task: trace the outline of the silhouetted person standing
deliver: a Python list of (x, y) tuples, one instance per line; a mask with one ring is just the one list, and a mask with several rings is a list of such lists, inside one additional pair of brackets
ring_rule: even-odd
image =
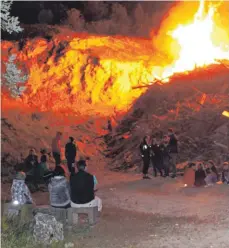
[(151, 153), (150, 138), (149, 136), (145, 136), (141, 144), (140, 143), (140, 148), (141, 156), (143, 160), (143, 179), (150, 179), (150, 177), (148, 175), (148, 171), (150, 163), (151, 157)]
[(109, 132), (112, 133), (113, 128), (112, 127), (111, 120), (108, 120), (108, 126), (107, 127)]
[(164, 177), (168, 177), (169, 175), (170, 158), (171, 159), (170, 157), (168, 148), (169, 138), (168, 136), (164, 136), (163, 141), (163, 143), (161, 145), (162, 158), (163, 166), (162, 166), (164, 170)]
[(163, 164), (162, 155), (161, 146), (157, 140), (155, 136), (153, 139), (153, 141), (151, 147), (153, 153), (152, 158), (153, 165), (154, 171), (154, 176), (157, 177), (157, 171), (159, 171), (160, 175), (163, 176), (162, 169)]
[(62, 134), (61, 132), (57, 132), (55, 137), (53, 138), (52, 143), (52, 150), (53, 156), (55, 160), (56, 166), (58, 166), (61, 162), (61, 140)]
[(70, 173), (73, 172), (74, 168), (73, 164), (75, 163), (76, 153), (77, 151), (76, 146), (74, 142), (74, 138), (73, 137), (69, 137), (69, 142), (66, 144), (65, 149), (65, 156), (67, 160), (67, 162), (68, 168)]
[(178, 153), (178, 142), (177, 138), (174, 133), (172, 129), (170, 129), (172, 128), (168, 129), (169, 142), (168, 146), (169, 154), (171, 158), (172, 171), (173, 175), (172, 173), (172, 178), (175, 178), (176, 176), (176, 165)]
[(26, 158), (25, 161), (25, 167), (26, 165), (25, 171), (26, 173), (32, 170), (38, 166), (38, 157), (35, 153), (34, 149), (30, 149), (29, 154)]

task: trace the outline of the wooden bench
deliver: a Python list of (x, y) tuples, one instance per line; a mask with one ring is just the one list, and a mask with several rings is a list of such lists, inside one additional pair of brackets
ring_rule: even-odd
[(76, 225), (78, 222), (78, 215), (81, 214), (88, 214), (89, 224), (93, 225), (96, 224), (98, 215), (98, 208), (97, 206), (95, 207), (89, 207), (75, 208), (71, 208), (67, 209), (67, 214), (68, 224), (71, 225)]

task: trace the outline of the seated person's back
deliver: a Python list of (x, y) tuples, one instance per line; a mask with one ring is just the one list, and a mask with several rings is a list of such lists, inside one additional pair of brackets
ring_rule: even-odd
[(69, 186), (67, 181), (64, 175), (64, 170), (59, 166), (57, 166), (54, 172), (54, 176), (55, 177), (51, 178), (49, 185), (48, 185), (50, 197), (50, 205), (54, 207), (61, 208), (66, 208), (70, 207), (70, 195)]
[(78, 163), (78, 172), (74, 174), (71, 175), (70, 180), (71, 197), (71, 201), (76, 204), (85, 204), (90, 202), (95, 199), (94, 190), (94, 176), (85, 171), (86, 165), (85, 161), (81, 159)]
[(28, 204), (32, 204), (32, 198), (29, 190), (26, 184), (25, 185), (25, 180), (26, 176), (24, 172), (23, 171), (23, 164), (20, 164), (16, 166), (16, 169), (17, 173), (15, 179), (14, 179), (12, 184), (11, 191), (12, 202), (15, 204), (19, 205)]
[(206, 185), (205, 180), (206, 174), (203, 168), (203, 164), (201, 163), (200, 162), (197, 166), (197, 169), (195, 173), (195, 186), (202, 186)]

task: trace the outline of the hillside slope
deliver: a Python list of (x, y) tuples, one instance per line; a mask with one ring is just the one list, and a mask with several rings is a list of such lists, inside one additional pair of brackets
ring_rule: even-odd
[[(64, 160), (64, 148), (69, 136), (74, 136), (78, 148), (77, 159), (83, 156), (84, 158), (93, 159), (102, 157), (102, 152), (106, 146), (101, 138), (97, 138), (107, 133), (104, 127), (107, 120), (102, 118), (96, 118), (85, 116), (76, 116), (50, 112), (40, 112), (29, 107), (20, 102), (17, 102), (3, 98), (2, 103), (1, 130), (1, 141), (2, 145), (1, 150), (1, 154), (2, 176), (10, 177), (14, 172), (13, 166), (23, 158), (24, 158), (28, 155), (29, 149), (34, 148), (38, 156), (40, 157), (40, 149), (45, 148), (51, 153), (51, 142), (57, 131), (63, 132), (62, 147), (62, 157)], [(49, 163), (52, 166), (54, 162), (53, 158), (50, 158)]]
[[(155, 54), (151, 40), (135, 38), (120, 37), (95, 36), (84, 34), (79, 34), (71, 32), (67, 29), (60, 29), (58, 34), (53, 34), (50, 36), (30, 38), (17, 42), (3, 41), (1, 45), (2, 51), (2, 61), (6, 63), (10, 55), (17, 54), (17, 61), (21, 66), (25, 66), (29, 72), (30, 77), (27, 83), (27, 90), (23, 98), (24, 102), (37, 107), (44, 111), (52, 109), (58, 111), (62, 109), (73, 112), (108, 115), (116, 110), (126, 111), (130, 106), (134, 100), (138, 98), (146, 89), (141, 89), (133, 91), (131, 87), (151, 83), (154, 78), (153, 73), (153, 69), (162, 59)], [(3, 63), (3, 71), (6, 69)]]

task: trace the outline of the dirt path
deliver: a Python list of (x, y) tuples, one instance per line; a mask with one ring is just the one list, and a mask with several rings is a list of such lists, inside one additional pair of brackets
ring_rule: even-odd
[(211, 188), (197, 188), (185, 189), (181, 187), (181, 181), (169, 179), (166, 181), (161, 178), (149, 180), (138, 180), (121, 183), (111, 186), (105, 186), (100, 190), (99, 195), (103, 200), (104, 208), (100, 221), (89, 233), (83, 235), (75, 241), (77, 245), (87, 247), (115, 247), (138, 248), (142, 247), (147, 248), (188, 248), (192, 247), (201, 248), (207, 248), (214, 247), (221, 248), (228, 247), (229, 243), (229, 213), (228, 209), (229, 199), (229, 187), (225, 185), (216, 185)]
[(228, 247), (228, 225), (224, 224), (225, 225), (200, 220), (196, 217), (184, 217), (170, 218), (157, 215), (140, 213), (139, 212), (124, 210), (117, 208), (105, 208), (100, 221), (94, 228), (87, 233), (82, 235), (74, 240), (76, 247), (82, 247), (82, 245), (87, 248), (96, 247), (100, 248), (111, 247), (111, 248), (116, 247), (136, 248), (140, 247), (153, 248), (173, 248), (177, 247), (186, 248), (195, 247), (200, 248), (219, 247), (224, 248)]

